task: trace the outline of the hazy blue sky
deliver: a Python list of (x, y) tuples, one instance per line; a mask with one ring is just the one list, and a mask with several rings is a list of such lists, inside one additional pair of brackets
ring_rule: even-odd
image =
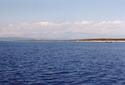
[(5, 21), (29, 21), (40, 20), (57, 21), (61, 21), (84, 20), (82, 19), (89, 20), (108, 20), (121, 19), (125, 19), (125, 0), (0, 0), (0, 20)]
[[(18, 37), (24, 37), (24, 35), (30, 36), (34, 38), (48, 38), (52, 39), (71, 38), (75, 38), (94, 37), (125, 37), (125, 28), (124, 24), (125, 18), (125, 0), (0, 0), (0, 34), (1, 32), (0, 37), (6, 36), (5, 37), (11, 36), (13, 37), (17, 36)], [(54, 36), (59, 36), (56, 38), (54, 38)], [(100, 33), (96, 32), (100, 30)], [(20, 33), (19, 30), (21, 30), (21, 31)], [(22, 29), (24, 30), (23, 32)], [(21, 35), (16, 35), (19, 34)]]

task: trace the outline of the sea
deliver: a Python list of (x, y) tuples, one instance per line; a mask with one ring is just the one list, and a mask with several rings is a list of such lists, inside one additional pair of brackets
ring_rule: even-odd
[(34, 42), (26, 41), (22, 42), (14, 41), (11, 42), (7, 41), (1, 41), (0, 44), (0, 85), (125, 85), (125, 43), (119, 42), (108, 43), (100, 42), (56, 42), (52, 41), (40, 42)]

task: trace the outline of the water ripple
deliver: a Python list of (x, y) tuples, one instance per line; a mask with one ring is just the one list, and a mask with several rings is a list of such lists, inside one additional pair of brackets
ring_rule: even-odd
[(4, 42), (0, 43), (0, 85), (125, 85), (125, 57), (124, 59), (125, 53), (125, 43), (90, 43), (60, 42), (34, 42), (24, 43), (26, 42), (20, 43), (9, 42), (3, 43)]

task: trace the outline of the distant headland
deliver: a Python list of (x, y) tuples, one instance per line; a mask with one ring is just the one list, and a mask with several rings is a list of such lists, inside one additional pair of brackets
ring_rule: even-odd
[(82, 42), (125, 42), (125, 38), (93, 38), (89, 39), (78, 39), (75, 41)]
[(125, 42), (125, 38), (95, 38), (81, 39), (72, 39), (64, 40), (60, 40), (56, 39), (58, 40), (54, 39), (56, 40), (50, 39), (51, 40), (47, 39), (36, 39), (28, 38), (24, 38), (10, 37), (3, 37), (5, 38), (0, 38), (0, 41), (24, 41), (37, 42), (50, 42), (48, 41), (53, 42), (64, 42), (62, 41), (67, 42), (67, 41), (70, 42), (68, 41), (75, 42)]

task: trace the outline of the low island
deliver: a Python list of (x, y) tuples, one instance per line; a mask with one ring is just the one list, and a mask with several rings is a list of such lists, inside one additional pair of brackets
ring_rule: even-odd
[(125, 42), (125, 38), (94, 38), (90, 39), (79, 39), (75, 41), (79, 42)]
[(14, 41), (25, 42), (29, 41), (27, 42), (125, 42), (125, 38), (95, 38), (81, 39), (72, 39), (64, 40), (60, 40), (56, 39), (58, 40), (54, 39), (56, 40), (50, 39), (52, 40), (46, 39), (48, 40), (44, 39), (38, 39), (26, 38), (22, 38), (8, 37), (2, 37), (4, 38), (0, 38), (0, 41)]

